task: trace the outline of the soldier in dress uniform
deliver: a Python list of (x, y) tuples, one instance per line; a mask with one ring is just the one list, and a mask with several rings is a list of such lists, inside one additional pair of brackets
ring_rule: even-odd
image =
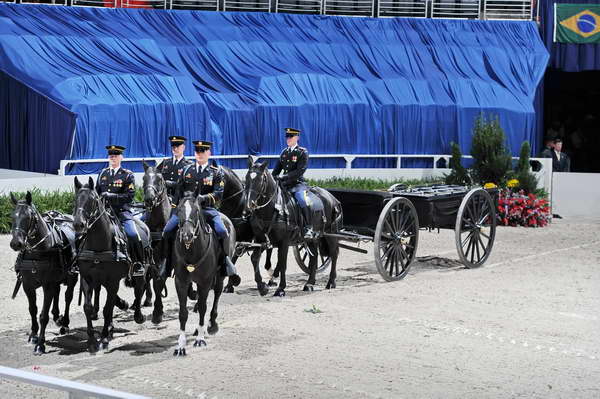
[[(197, 194), (198, 201), (202, 206), (203, 215), (218, 236), (222, 251), (224, 255), (223, 260), (223, 265), (224, 271), (235, 287), (240, 284), (240, 280), (235, 267), (229, 258), (226, 243), (229, 234), (216, 208), (223, 195), (225, 183), (221, 172), (219, 168), (213, 165), (209, 165), (212, 143), (204, 140), (194, 141), (195, 155), (196, 162), (185, 167), (178, 180), (175, 192), (174, 202), (176, 205), (186, 192), (192, 192)], [(167, 233), (174, 231), (178, 224), (178, 218), (175, 213), (168, 222), (164, 230)]]
[[(307, 149), (299, 146), (298, 145), (300, 130), (286, 127), (285, 132), (287, 147), (282, 152), (278, 161), (272, 173), (275, 178), (280, 181), (283, 187), (293, 194), (302, 211), (305, 227), (304, 238), (309, 239), (316, 238), (312, 228), (312, 219), (307, 202), (307, 187), (303, 176), (308, 166), (309, 155)], [(279, 176), (282, 171), (283, 175)]]
[(97, 180), (96, 189), (98, 193), (110, 206), (121, 223), (128, 238), (134, 243), (135, 252), (131, 254), (133, 263), (133, 275), (144, 274), (143, 262), (144, 260), (143, 253), (143, 248), (149, 244), (143, 242), (137, 230), (131, 209), (135, 193), (135, 184), (133, 172), (127, 169), (121, 167), (125, 147), (117, 145), (107, 145), (108, 155), (109, 167), (103, 169), (100, 173)]
[(182, 136), (170, 136), (169, 139), (171, 146), (173, 156), (162, 161), (160, 165), (157, 167), (157, 171), (161, 173), (165, 181), (168, 196), (173, 204), (177, 183), (183, 172), (183, 169), (192, 162), (184, 157), (185, 149), (185, 144), (186, 138)]

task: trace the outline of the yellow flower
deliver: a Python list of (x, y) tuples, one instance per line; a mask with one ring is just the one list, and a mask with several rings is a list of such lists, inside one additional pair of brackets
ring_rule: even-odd
[(512, 179), (507, 182), (507, 187), (516, 187), (519, 183), (520, 182), (516, 179)]
[(491, 182), (487, 183), (484, 186), (485, 189), (492, 189), (497, 187), (497, 185)]

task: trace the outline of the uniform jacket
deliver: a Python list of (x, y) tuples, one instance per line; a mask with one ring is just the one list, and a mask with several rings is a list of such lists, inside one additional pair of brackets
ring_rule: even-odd
[(208, 199), (204, 202), (203, 207), (215, 207), (217, 203), (222, 200), (224, 189), (224, 181), (222, 173), (218, 167), (211, 165), (207, 166), (204, 170), (199, 172), (200, 167), (196, 167), (196, 162), (185, 167), (182, 174), (179, 179), (177, 185), (175, 203), (179, 203), (179, 199), (183, 197), (185, 192), (193, 192), (197, 195), (206, 195)]
[(176, 163), (173, 158), (173, 157), (163, 160), (156, 170), (161, 173), (166, 182), (167, 186), (167, 193), (169, 197), (172, 202), (174, 201), (175, 194), (177, 186), (177, 183), (182, 174), (185, 167), (191, 164), (192, 162), (184, 157)]
[(110, 168), (103, 169), (99, 174), (96, 186), (96, 191), (100, 194), (107, 192), (119, 194), (116, 198), (109, 200), (109, 204), (120, 218), (130, 219), (132, 216), (130, 212), (135, 193), (135, 180), (133, 172), (127, 169), (120, 167), (113, 177), (111, 174)]
[(299, 146), (297, 146), (292, 150), (288, 147), (283, 150), (277, 163), (273, 171), (274, 176), (279, 175), (282, 170), (284, 174), (281, 178), (283, 185), (287, 187), (292, 187), (298, 184), (304, 183), (304, 174), (308, 166), (308, 161), (309, 157), (307, 149)]
[(552, 151), (553, 169), (554, 172), (570, 172), (570, 160), (567, 154), (560, 152), (558, 157), (556, 151)]

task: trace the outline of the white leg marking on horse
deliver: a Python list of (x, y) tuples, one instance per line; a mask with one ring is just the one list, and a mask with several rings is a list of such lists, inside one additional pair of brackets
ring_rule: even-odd
[(181, 331), (178, 340), (178, 348), (181, 349), (185, 348), (186, 344), (186, 338), (185, 331)]
[(186, 219), (190, 219), (189, 218), (191, 214), (191, 210), (192, 212), (191, 206), (189, 202), (186, 202), (184, 206), (185, 211), (185, 215)]

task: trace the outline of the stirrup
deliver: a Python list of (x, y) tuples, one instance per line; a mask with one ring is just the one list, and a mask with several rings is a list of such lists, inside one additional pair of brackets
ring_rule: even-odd
[(317, 236), (315, 232), (314, 232), (312, 228), (306, 228), (305, 231), (304, 235), (304, 239), (311, 240), (317, 238)]
[(137, 277), (146, 275), (145, 274), (145, 270), (144, 266), (142, 262), (134, 262), (132, 265), (132, 274), (131, 272), (132, 277)]

